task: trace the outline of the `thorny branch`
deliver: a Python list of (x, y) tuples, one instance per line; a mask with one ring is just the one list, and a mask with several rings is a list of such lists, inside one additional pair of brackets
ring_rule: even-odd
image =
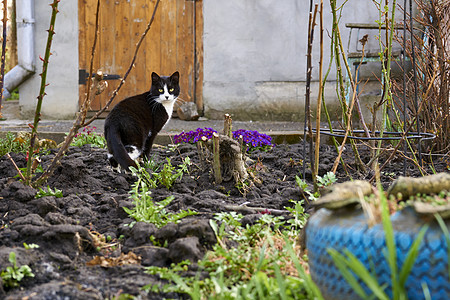
[(54, 0), (52, 4), (49, 5), (52, 7), (52, 12), (49, 29), (48, 30), (48, 35), (45, 53), (44, 58), (40, 57), (43, 63), (43, 69), (41, 75), (41, 81), (40, 90), (36, 107), (34, 121), (33, 125), (29, 125), (32, 129), (30, 142), (30, 146), (28, 152), (28, 157), (26, 173), (26, 183), (28, 184), (31, 182), (32, 172), (33, 153), (34, 153), (37, 142), (37, 129), (40, 121), (41, 113), (41, 109), (44, 96), (46, 95), (45, 90), (47, 85), (46, 80), (49, 60), (51, 53), (50, 51), (53, 39), (54, 31), (56, 20), (56, 16), (58, 12), (58, 5), (61, 0)]
[(2, 117), (2, 112), (1, 114), (2, 106), (2, 102), (4, 87), (4, 81), (5, 59), (6, 52), (7, 30), (7, 0), (3, 0), (3, 16), (2, 23), (3, 27), (2, 38), (1, 62), (0, 73), (0, 120)]

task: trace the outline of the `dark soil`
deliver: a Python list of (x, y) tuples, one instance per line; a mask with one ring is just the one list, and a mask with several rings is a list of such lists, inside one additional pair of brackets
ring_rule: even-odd
[[(193, 164), (190, 168), (190, 174), (186, 175), (169, 190), (163, 187), (152, 191), (153, 200), (161, 200), (172, 194), (175, 198), (168, 208), (172, 212), (189, 209), (199, 212), (196, 216), (189, 217), (178, 224), (170, 224), (160, 229), (151, 224), (138, 222), (131, 228), (127, 225), (133, 222), (124, 211), (122, 207), (134, 207), (128, 193), (135, 178), (128, 174), (121, 174), (111, 171), (107, 164), (106, 150), (85, 146), (81, 148), (71, 148), (48, 183), (50, 187), (62, 190), (64, 195), (61, 199), (53, 196), (35, 198), (36, 190), (26, 186), (14, 178), (16, 172), (11, 162), (5, 157), (0, 158), (0, 270), (10, 266), (8, 256), (13, 250), (16, 254), (18, 265), (29, 265), (36, 277), (22, 280), (19, 288), (4, 288), (0, 282), (0, 299), (109, 299), (121, 294), (130, 294), (144, 299), (179, 298), (180, 295), (149, 294), (141, 289), (143, 286), (160, 282), (157, 276), (145, 274), (145, 266), (168, 266), (172, 263), (188, 259), (196, 261), (202, 258), (204, 254), (216, 241), (208, 221), (216, 212), (228, 211), (234, 207), (243, 205), (271, 210), (283, 210), (287, 206), (293, 206), (289, 199), (302, 200), (302, 194), (295, 182), (295, 176), (302, 172), (301, 164), (304, 157), (302, 144), (290, 145), (279, 145), (267, 152), (255, 151), (248, 156), (252, 161), (247, 162), (261, 181), (244, 192), (237, 189), (232, 182), (219, 185), (213, 182), (210, 166), (202, 166), (198, 158), (196, 147), (192, 145), (182, 145), (172, 150), (166, 147), (157, 147), (153, 150), (154, 160), (163, 164), (169, 156), (173, 165), (181, 163), (182, 158), (189, 156)], [(138, 263), (114, 266), (86, 265), (96, 256), (111, 258), (129, 253), (121, 262), (134, 262), (130, 253), (136, 254)], [(382, 181), (386, 186), (403, 172), (403, 159), (394, 159), (383, 172)], [(322, 146), (319, 170), (322, 175), (331, 169), (336, 155), (334, 147)], [(343, 154), (352, 178), (369, 179), (373, 174), (363, 176), (357, 172), (351, 151), (347, 149)], [(437, 171), (446, 171), (447, 162), (436, 157), (433, 161)], [(25, 166), (25, 154), (11, 154), (19, 167)], [(340, 165), (337, 175), (339, 181), (344, 181), (348, 178)], [(408, 175), (419, 176), (417, 168), (408, 164)], [(47, 155), (42, 157), (43, 165), (48, 164), (53, 155), (52, 151)], [(151, 234), (165, 247), (154, 246), (149, 238)], [(257, 215), (255, 211), (243, 211), (249, 221)], [(38, 249), (25, 249), (23, 243), (40, 245)], [(311, 171), (306, 169), (307, 182), (311, 183)], [(99, 242), (99, 235), (110, 238), (104, 243)], [(367, 161), (363, 152), (363, 161)]]

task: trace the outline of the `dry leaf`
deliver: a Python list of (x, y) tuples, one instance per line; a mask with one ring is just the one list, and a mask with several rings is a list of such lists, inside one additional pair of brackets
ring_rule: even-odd
[(132, 252), (130, 252), (126, 254), (122, 253), (119, 257), (112, 257), (96, 256), (90, 261), (85, 264), (88, 266), (94, 266), (99, 265), (103, 267), (114, 267), (123, 265), (134, 264), (140, 264), (141, 257), (140, 257)]

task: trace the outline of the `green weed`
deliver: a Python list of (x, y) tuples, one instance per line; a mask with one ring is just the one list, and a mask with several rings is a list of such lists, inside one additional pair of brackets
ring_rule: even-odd
[[(300, 178), (300, 177), (296, 175), (295, 179), (297, 184), (299, 187), (302, 193), (306, 193), (306, 195), (304, 195), (305, 199), (313, 202), (317, 200), (319, 197), (320, 196), (318, 192), (312, 192), (305, 180), (301, 179)], [(306, 197), (307, 195), (307, 199)]]
[(54, 196), (57, 198), (62, 198), (63, 196), (63, 192), (60, 190), (56, 188), (53, 191), (48, 185), (45, 191), (43, 188), (38, 188), (38, 191), (35, 197), (36, 198), (41, 198), (47, 196)]
[(334, 173), (330, 171), (325, 174), (326, 175), (321, 176), (317, 175), (316, 177), (319, 189), (320, 188), (321, 188), (329, 186), (333, 184), (337, 181), (337, 179)]
[(187, 167), (191, 165), (190, 157), (186, 157), (181, 164), (177, 168), (172, 165), (170, 158), (166, 158), (166, 163), (161, 165), (156, 164), (154, 159), (145, 160), (142, 166), (138, 163), (138, 168), (130, 167), (130, 169), (134, 175), (138, 176), (140, 181), (144, 182), (149, 189), (154, 189), (160, 184), (164, 186), (169, 190), (173, 185), (177, 179), (181, 179), (184, 174), (189, 172)]
[(179, 165), (177, 170), (174, 166), (172, 166), (170, 158), (165, 159), (168, 161), (163, 165), (162, 171), (158, 172), (154, 172), (153, 175), (159, 183), (163, 185), (168, 189), (170, 189), (178, 178), (180, 178), (181, 179), (184, 173), (188, 173), (188, 166), (191, 165), (190, 159), (191, 158), (187, 157), (183, 160), (183, 163)]
[(27, 265), (23, 265), (19, 267), (17, 265), (15, 252), (10, 252), (9, 257), (9, 262), (13, 265), (7, 267), (2, 271), (0, 275), (3, 281), (3, 285), (8, 288), (18, 287), (20, 285), (19, 282), (25, 277), (34, 277), (31, 268)]
[[(311, 201), (315, 201), (320, 197), (320, 193), (318, 192), (313, 192), (306, 182), (306, 181), (302, 179), (298, 176), (296, 175), (295, 179), (297, 184), (301, 190), (302, 194), (306, 192), (306, 195), (303, 195), (305, 199)], [(320, 188), (328, 187), (329, 186), (333, 184), (338, 180), (333, 172), (327, 172), (324, 176), (320, 176), (316, 175), (318, 186)]]
[[(281, 217), (276, 217), (269, 214), (263, 214), (255, 224), (243, 227), (240, 221), (243, 216), (236, 212), (216, 214), (210, 224), (218, 240), (212, 251), (207, 252), (203, 260), (198, 262), (200, 272), (195, 276), (182, 276), (189, 268), (189, 262), (183, 262), (168, 268), (150, 267), (145, 271), (171, 282), (164, 285), (149, 285), (145, 287), (147, 291), (158, 292), (175, 292), (187, 294), (193, 299), (313, 299), (313, 290), (318, 296), (320, 294), (298, 259), (300, 249), (288, 239), (292, 232), (297, 230), (306, 219), (306, 215), (300, 216), (302, 210), (295, 207), (291, 210), (298, 214), (294, 221), (286, 223)], [(228, 243), (237, 243), (236, 247), (228, 247)], [(206, 277), (199, 274), (209, 273)], [(293, 255), (297, 261), (293, 263)]]
[(32, 243), (33, 244), (28, 244), (24, 242), (23, 244), (24, 248), (28, 250), (32, 249), (36, 249), (39, 248), (39, 245)]
[(76, 134), (71, 143), (70, 146), (80, 147), (84, 145), (89, 144), (92, 146), (100, 148), (105, 148), (106, 146), (106, 141), (103, 135), (96, 132), (95, 133), (96, 127), (87, 126), (82, 129), (82, 131)]
[(8, 153), (26, 153), (27, 151), (27, 147), (29, 143), (29, 139), (27, 140), (20, 139), (16, 138), (15, 134), (10, 132), (7, 132), (5, 136), (2, 138), (0, 138), (0, 156), (2, 156)]
[[(139, 165), (138, 164), (138, 169), (131, 167), (130, 168), (132, 172), (138, 179), (132, 186), (130, 193), (130, 197), (136, 205), (131, 209), (124, 207), (124, 210), (137, 221), (155, 224), (158, 228), (162, 227), (171, 222), (176, 223), (183, 218), (188, 216), (197, 214), (196, 212), (189, 210), (185, 211), (183, 210), (177, 213), (171, 213), (166, 210), (166, 207), (175, 199), (172, 195), (161, 201), (154, 201), (151, 195), (150, 189), (155, 188), (157, 185), (156, 179), (150, 175), (146, 169)], [(184, 166), (179, 168), (184, 170)], [(168, 173), (172, 171), (164, 171)], [(182, 176), (182, 172), (181, 175), (176, 176)]]
[(291, 208), (289, 207), (285, 207), (292, 215), (293, 217), (286, 222), (289, 224), (291, 229), (288, 232), (288, 236), (292, 238), (294, 238), (298, 236), (298, 232), (306, 225), (307, 220), (309, 216), (305, 211), (303, 204), (303, 200), (299, 201), (295, 201), (291, 199), (289, 202), (293, 203), (295, 207)]

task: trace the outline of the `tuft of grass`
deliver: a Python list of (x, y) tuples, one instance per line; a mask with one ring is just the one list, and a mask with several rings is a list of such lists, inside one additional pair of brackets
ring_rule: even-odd
[[(313, 192), (306, 182), (306, 181), (302, 179), (297, 175), (295, 177), (296, 182), (299, 187), (304, 198), (308, 201), (308, 200), (312, 202), (316, 201), (319, 197), (321, 195), (317, 192)], [(306, 195), (303, 194), (306, 193)], [(306, 197), (307, 195), (307, 199)]]
[[(299, 260), (300, 248), (292, 237), (297, 236), (300, 229), (306, 220), (307, 215), (300, 216), (302, 210), (295, 206), (292, 210), (298, 214), (295, 218), (296, 222), (288, 223), (282, 218), (263, 213), (254, 225), (241, 226), (242, 215), (234, 212), (228, 213), (217, 213), (210, 223), (218, 241), (211, 251), (207, 252), (203, 260), (198, 262), (199, 271), (196, 276), (184, 276), (185, 272), (189, 270), (190, 262), (183, 262), (168, 268), (150, 267), (145, 270), (150, 274), (156, 275), (170, 282), (163, 285), (148, 285), (144, 289), (154, 292), (175, 292), (189, 295), (193, 299), (322, 299), (319, 291), (305, 269), (307, 264)], [(291, 234), (295, 230), (297, 234)], [(237, 245), (231, 247), (231, 243)], [(207, 273), (206, 277), (201, 275)]]

